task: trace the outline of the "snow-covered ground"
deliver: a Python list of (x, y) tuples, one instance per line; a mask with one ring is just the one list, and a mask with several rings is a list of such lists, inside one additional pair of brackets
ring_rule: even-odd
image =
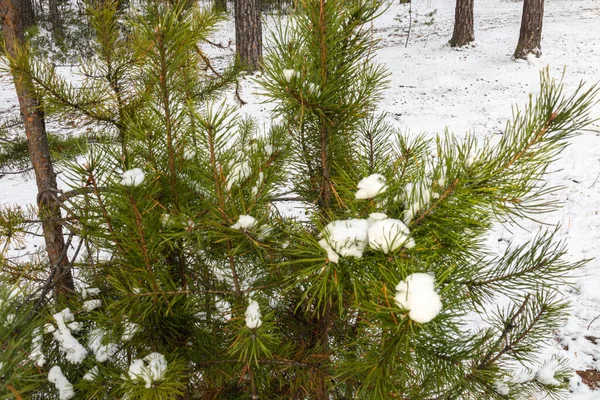
[[(581, 80), (592, 83), (600, 80), (600, 0), (547, 0), (543, 31), (542, 58), (516, 62), (510, 59), (518, 39), (523, 1), (505, 0), (476, 0), (475, 5), (475, 44), (457, 51), (446, 44), (452, 33), (455, 2), (448, 0), (413, 0), (412, 6), (395, 1), (374, 25), (375, 35), (382, 40), (374, 58), (389, 68), (391, 82), (380, 109), (388, 113), (391, 121), (402, 131), (417, 133), (424, 131), (431, 135), (443, 132), (446, 127), (458, 135), (470, 131), (480, 138), (501, 135), (513, 104), (524, 105), (528, 100), (528, 95), (539, 91), (539, 71), (547, 65), (552, 76), (559, 80), (564, 70), (565, 93), (573, 91)], [(542, 354), (542, 358), (549, 359), (553, 353), (566, 356), (576, 371), (587, 371), (586, 378), (595, 374), (600, 378), (600, 365), (600, 317), (600, 279), (600, 133), (586, 132), (573, 140), (556, 165), (557, 172), (549, 178), (551, 183), (565, 187), (559, 196), (565, 205), (560, 211), (544, 217), (544, 222), (551, 225), (561, 224), (558, 237), (568, 242), (570, 260), (593, 258), (574, 280), (574, 286), (563, 291), (572, 303), (571, 313), (555, 340)], [(30, 204), (35, 202), (35, 183), (20, 176), (6, 175), (0, 178), (0, 204)], [(490, 249), (502, 252), (512, 243), (520, 243), (532, 237), (542, 226), (532, 222), (519, 229), (508, 230), (500, 226), (489, 236)], [(250, 79), (242, 83), (241, 97), (248, 103), (240, 110), (253, 116), (266, 125), (270, 122), (269, 105), (261, 103), (257, 87)], [(18, 109), (11, 80), (6, 79), (0, 83), (0, 114)], [(575, 377), (572, 381), (572, 400), (600, 399), (600, 392), (592, 392)], [(224, 22), (215, 40), (226, 43), (234, 38), (232, 21)], [(213, 51), (216, 65), (223, 64), (231, 58), (233, 50)], [(592, 111), (600, 119), (600, 105)], [(408, 39), (410, 14), (413, 21)], [(593, 127), (600, 131), (600, 122)]]

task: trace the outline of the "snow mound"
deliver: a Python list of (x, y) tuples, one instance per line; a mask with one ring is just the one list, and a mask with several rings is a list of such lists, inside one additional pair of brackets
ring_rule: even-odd
[(396, 286), (396, 292), (395, 301), (399, 308), (409, 311), (409, 316), (413, 321), (421, 323), (427, 323), (434, 319), (442, 309), (442, 305), (439, 294), (435, 290), (435, 280), (433, 276), (425, 273), (415, 273), (410, 275)]
[(253, 228), (256, 224), (256, 220), (254, 217), (247, 215), (240, 215), (237, 222), (233, 225), (230, 227), (233, 229), (241, 230)]
[(145, 388), (150, 389), (153, 382), (159, 381), (163, 380), (167, 367), (167, 362), (164, 356), (159, 353), (151, 353), (143, 359), (134, 359), (129, 367), (128, 374), (132, 380), (143, 379), (145, 383)]
[(368, 242), (368, 225), (367, 220), (359, 219), (344, 220), (334, 221), (328, 224), (320, 234), (325, 238), (318, 243), (327, 251), (330, 261), (337, 263), (339, 258), (336, 256), (361, 258)]
[(355, 195), (355, 199), (370, 199), (381, 193), (385, 192), (387, 189), (386, 181), (384, 176), (380, 174), (373, 174), (369, 176), (362, 179), (358, 184), (358, 190)]
[(128, 187), (134, 187), (139, 185), (144, 181), (145, 177), (144, 172), (139, 168), (133, 168), (135, 169), (128, 170), (123, 173), (121, 184)]
[(59, 400), (68, 400), (72, 398), (75, 394), (72, 385), (63, 374), (61, 369), (59, 366), (55, 366), (50, 369), (48, 376), (48, 381), (54, 384), (56, 388), (59, 392)]
[(387, 254), (394, 251), (403, 246), (410, 249), (414, 247), (415, 245), (414, 239), (409, 238), (410, 230), (402, 221), (395, 219), (384, 219), (379, 221), (375, 221), (368, 229), (368, 243), (371, 248), (375, 250), (379, 250)]

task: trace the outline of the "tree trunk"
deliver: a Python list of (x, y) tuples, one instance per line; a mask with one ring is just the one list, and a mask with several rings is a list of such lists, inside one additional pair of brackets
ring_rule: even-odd
[(459, 47), (464, 46), (474, 41), (474, 0), (456, 0), (454, 32), (449, 44), (453, 47)]
[(30, 27), (36, 24), (36, 18), (34, 8), (31, 0), (23, 0), (22, 3), (22, 11), (21, 9), (22, 14), (23, 26), (24, 30), (26, 30)]
[(213, 9), (217, 12), (223, 12), (223, 13), (227, 12), (227, 0), (214, 0), (213, 7)]
[(541, 47), (541, 41), (544, 7), (544, 0), (524, 0), (523, 12), (519, 40), (514, 54), (514, 58), (521, 59), (526, 59), (529, 54), (533, 54), (537, 57), (542, 56)]
[[(57, 194), (57, 182), (51, 159), (45, 127), (44, 115), (40, 102), (32, 88), (32, 83), (30, 78), (15, 68), (13, 63), (11, 70), (26, 132), (30, 157), (35, 174), (38, 191), (37, 202), (47, 251), (51, 267), (54, 271), (54, 294), (70, 292), (74, 290), (73, 279), (66, 253), (65, 244), (62, 228), (60, 206), (56, 198)], [(22, 0), (0, 0), (0, 12), (6, 48), (11, 64), (20, 57), (24, 57), (21, 53), (25, 47), (24, 26), (22, 7)]]
[(262, 40), (261, 5), (261, 0), (235, 0), (235, 17), (236, 39), (236, 51), (239, 59), (249, 71), (254, 71), (259, 69), (262, 52)]
[(52, 32), (55, 43), (62, 44), (64, 38), (63, 21), (62, 21), (58, 7), (57, 0), (49, 0), (49, 12), (50, 20), (52, 28)]

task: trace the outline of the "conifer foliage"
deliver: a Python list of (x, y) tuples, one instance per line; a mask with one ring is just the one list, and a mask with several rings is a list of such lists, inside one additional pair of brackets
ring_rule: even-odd
[[(420, 399), (519, 398), (539, 392), (557, 395), (566, 388), (566, 370), (558, 359), (545, 366), (535, 366), (536, 346), (558, 327), (565, 307), (557, 291), (568, 273), (583, 264), (564, 261), (565, 246), (554, 241), (554, 230), (545, 231), (529, 243), (496, 257), (486, 253), (484, 237), (497, 220), (528, 218), (555, 208), (546, 196), (556, 190), (543, 184), (547, 168), (567, 144), (567, 139), (590, 124), (588, 111), (598, 91), (582, 87), (572, 95), (563, 96), (562, 87), (543, 74), (540, 95), (514, 115), (499, 143), (479, 143), (471, 136), (461, 141), (448, 134), (435, 140), (398, 134), (374, 111), (386, 83), (387, 70), (371, 60), (376, 46), (368, 27), (383, 9), (383, 0), (299, 0), (290, 24), (274, 32), (261, 79), (267, 101), (275, 102), (274, 119), (280, 122), (261, 132), (253, 120), (239, 117), (232, 108), (214, 101), (235, 75), (233, 69), (218, 77), (206, 76), (206, 58), (198, 46), (219, 20), (212, 12), (188, 4), (149, 2), (136, 16), (123, 18), (112, 1), (90, 8), (90, 18), (98, 39), (98, 60), (85, 67), (86, 85), (78, 91), (41, 61), (20, 66), (31, 77), (49, 112), (86, 119), (111, 140), (93, 144), (86, 155), (64, 166), (72, 187), (61, 196), (77, 251), (74, 256), (79, 295), (43, 305), (33, 282), (26, 285), (37, 308), (44, 322), (28, 319), (31, 341), (9, 344), (26, 348), (31, 360), (45, 377), (33, 398), (224, 399), (291, 399), (403, 398)], [(25, 224), (16, 210), (6, 210), (1, 219), (3, 232), (11, 232)], [(532, 368), (526, 379), (511, 380), (512, 367)], [(475, 317), (485, 321), (477, 331), (466, 323)]]

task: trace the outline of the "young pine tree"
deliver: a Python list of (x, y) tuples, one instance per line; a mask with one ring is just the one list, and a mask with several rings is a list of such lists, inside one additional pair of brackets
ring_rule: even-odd
[[(290, 25), (277, 29), (264, 63), (263, 87), (281, 123), (260, 134), (252, 120), (238, 118), (230, 107), (207, 103), (226, 82), (205, 79), (205, 61), (196, 47), (216, 21), (213, 15), (194, 6), (149, 2), (139, 16), (119, 20), (114, 7), (94, 8), (91, 13), (99, 37), (112, 37), (105, 49), (119, 53), (119, 90), (102, 78), (78, 92), (41, 64), (29, 71), (50, 110), (86, 117), (116, 141), (93, 145), (85, 159), (66, 166), (73, 187), (62, 195), (80, 251), (76, 268), (82, 291), (68, 303), (50, 305), (41, 345), (46, 362), (40, 369), (50, 379), (37, 398), (222, 399), (335, 399), (358, 398), (464, 399), (523, 398), (538, 392), (558, 396), (565, 387), (566, 369), (555, 360), (536, 375), (536, 347), (559, 326), (565, 307), (556, 289), (579, 264), (564, 261), (565, 246), (553, 240), (553, 229), (496, 258), (485, 250), (485, 235), (497, 220), (527, 218), (553, 209), (546, 196), (555, 190), (544, 185), (545, 172), (573, 134), (589, 125), (588, 111), (597, 93), (594, 88), (563, 97), (562, 87), (543, 74), (540, 95), (514, 116), (498, 144), (478, 144), (472, 136), (460, 141), (449, 135), (432, 140), (395, 134), (375, 112), (388, 72), (370, 59), (376, 47), (368, 27), (381, 11), (382, 0), (299, 0)], [(515, 364), (532, 369), (524, 379), (510, 379)], [(97, 66), (105, 73), (85, 75), (108, 77), (108, 58), (99, 55)], [(466, 323), (476, 317), (485, 321), (478, 330), (469, 329)], [(102, 36), (119, 23), (125, 23), (124, 31)], [(302, 212), (290, 212), (289, 201)]]

